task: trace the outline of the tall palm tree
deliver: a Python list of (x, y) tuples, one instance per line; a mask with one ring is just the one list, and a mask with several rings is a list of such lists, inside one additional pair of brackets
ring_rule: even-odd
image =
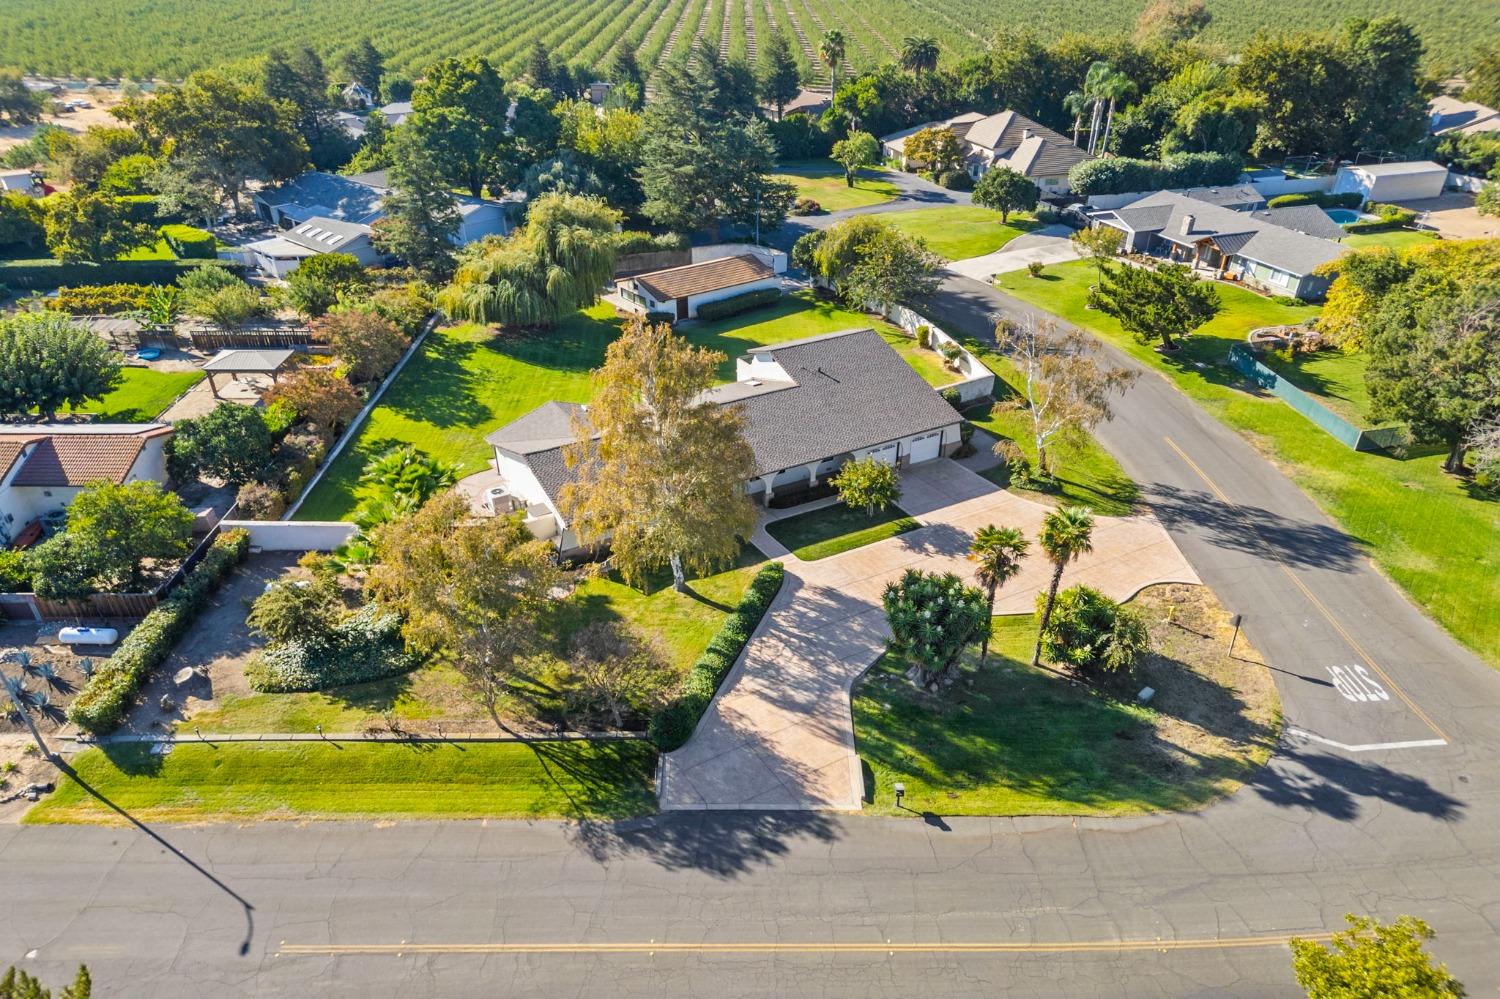
[(903, 40), (900, 52), (899, 61), (901, 68), (917, 76), (936, 69), (939, 57), (939, 48), (934, 38), (923, 36), (907, 36)]
[(1108, 100), (1108, 106), (1103, 137), (1097, 150), (1101, 154), (1107, 151), (1117, 101), (1121, 101), (1132, 95), (1137, 89), (1135, 84), (1123, 72), (1113, 71), (1101, 81), (1100, 94)]
[(1089, 130), (1090, 137), (1087, 150), (1090, 155), (1094, 155), (1104, 109), (1107, 100), (1102, 93), (1109, 77), (1115, 71), (1108, 63), (1097, 59), (1089, 66), (1082, 89), (1092, 108)]
[[(996, 595), (1000, 587), (1019, 572), (1022, 560), (1026, 555), (1030, 543), (1019, 528), (1000, 528), (990, 524), (977, 531), (969, 547), (968, 559), (976, 563), (976, 577), (987, 593), (991, 617), (993, 617)], [(988, 626), (983, 633), (980, 664), (986, 662), (990, 631)]]
[(1083, 114), (1088, 110), (1091, 103), (1091, 97), (1081, 90), (1072, 92), (1065, 97), (1063, 104), (1066, 113), (1073, 115), (1073, 140), (1075, 147), (1078, 146)]
[(845, 38), (841, 30), (835, 28), (827, 31), (824, 35), (819, 44), (818, 52), (821, 60), (830, 68), (832, 92), (837, 93), (839, 70), (844, 61), (846, 53), (846, 45)]
[(1076, 506), (1064, 506), (1046, 515), (1039, 537), (1040, 545), (1053, 565), (1053, 571), (1039, 629), (1032, 665), (1040, 665), (1041, 637), (1048, 627), (1065, 566), (1076, 558), (1092, 550), (1091, 536), (1094, 525), (1093, 515), (1087, 508)]

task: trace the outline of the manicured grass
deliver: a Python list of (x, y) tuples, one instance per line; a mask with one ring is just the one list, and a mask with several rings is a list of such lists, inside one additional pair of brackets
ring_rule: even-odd
[[(348, 516), (358, 503), (357, 480), (366, 462), (395, 445), (408, 443), (441, 460), (457, 465), (460, 477), (483, 469), (493, 455), (484, 435), (548, 401), (587, 402), (590, 393), (589, 372), (603, 363), (605, 348), (617, 336), (622, 320), (603, 302), (568, 319), (555, 331), (520, 334), (467, 324), (435, 330), (383, 398), (348, 449), (341, 454), (299, 510), (298, 520), (335, 520)], [(853, 328), (876, 327), (928, 381), (943, 385), (956, 379), (933, 368), (937, 355), (915, 350), (915, 344), (887, 322), (802, 293), (787, 296), (775, 305), (718, 321), (682, 324), (681, 333), (693, 342), (727, 355), (718, 373), (722, 380), (734, 380), (736, 358), (756, 346)]]
[(913, 530), (921, 525), (894, 505), (868, 516), (864, 509), (836, 504), (772, 522), (767, 525), (767, 532), (802, 561), (813, 561), (832, 556)]
[[(101, 796), (137, 820), (152, 822), (231, 820), (245, 818), (621, 818), (654, 812), (654, 749), (645, 742), (601, 742), (422, 744), (178, 744), (166, 755), (153, 755), (147, 745), (132, 744), (90, 749), (72, 761), (79, 778)], [(25, 816), (29, 823), (86, 822), (122, 823), (124, 819), (73, 779), (64, 779), (55, 793)]]
[(118, 259), (125, 260), (171, 260), (178, 259), (164, 238), (158, 238), (155, 243), (149, 246), (141, 247), (121, 255)]
[(64, 413), (79, 413), (96, 414), (103, 422), (148, 422), (155, 419), (180, 396), (204, 377), (203, 371), (161, 371), (138, 367), (124, 367), (121, 372), (121, 379), (115, 388), (101, 399), (93, 400), (76, 409), (65, 409)]
[(1273, 353), (1257, 354), (1257, 359), (1303, 390), (1315, 395), (1330, 409), (1359, 427), (1370, 428), (1381, 424), (1371, 418), (1369, 393), (1365, 380), (1365, 372), (1368, 362), (1366, 354), (1329, 350), (1295, 355), (1289, 363)]
[[(1160, 691), (1150, 707), (1135, 704), (1127, 691), (1101, 692), (1028, 665), (1037, 629), (1031, 615), (993, 618), (990, 660), (979, 667), (976, 648), (965, 654), (957, 683), (930, 693), (918, 690), (904, 678), (905, 661), (888, 652), (855, 690), (852, 701), (857, 750), (866, 767), (866, 810), (883, 814), (994, 815), (1117, 815), (1200, 807), (1241, 785), (1268, 758), (1280, 719), (1270, 675), (1220, 654), (1218, 663), (1195, 662), (1175, 647), (1182, 639), (1161, 633), (1172, 630), (1200, 647), (1228, 645), (1211, 629), (1212, 641), (1165, 623), (1159, 607), (1153, 613), (1153, 641), (1159, 651), (1128, 688), (1150, 683)], [(905, 811), (894, 808), (894, 783), (905, 784)], [(1220, 628), (1227, 615), (1215, 611)]]
[(1434, 233), (1407, 229), (1396, 229), (1382, 232), (1347, 235), (1342, 241), (1343, 245), (1355, 249), (1367, 249), (1373, 247), (1385, 247), (1400, 249), (1431, 243), (1438, 238)]
[(1255, 326), (1298, 322), (1316, 312), (1311, 308), (1282, 306), (1240, 288), (1219, 287), (1226, 309), (1170, 359), (1127, 336), (1111, 318), (1083, 308), (1087, 286), (1094, 278), (1091, 264), (1076, 262), (1050, 267), (1047, 278), (1035, 281), (1023, 273), (1001, 275), (996, 284), (1002, 289), (1096, 332), (1165, 376), (1219, 419), (1245, 435), (1274, 460), (1368, 551), (1380, 567), (1456, 637), (1492, 664), (1500, 668), (1500, 591), (1493, 583), (1500, 575), (1500, 504), (1470, 492), (1462, 482), (1441, 472), (1442, 455), (1414, 449), (1404, 460), (1387, 454), (1356, 452), (1342, 446), (1276, 398), (1250, 391), (1241, 378), (1222, 363), (1228, 349)]
[(1002, 224), (1000, 213), (976, 206), (946, 206), (888, 214), (882, 217), (902, 231), (925, 240), (930, 250), (942, 257), (953, 260), (979, 256), (999, 250), (1012, 239), (1039, 226), (1035, 220), (1023, 214), (1012, 213), (1008, 224)]
[(797, 196), (814, 199), (827, 213), (885, 203), (899, 196), (901, 190), (882, 176), (883, 171), (876, 169), (860, 170), (856, 175), (853, 188), (846, 185), (843, 168), (829, 159), (791, 162), (780, 165), (773, 179), (793, 184), (797, 191)]

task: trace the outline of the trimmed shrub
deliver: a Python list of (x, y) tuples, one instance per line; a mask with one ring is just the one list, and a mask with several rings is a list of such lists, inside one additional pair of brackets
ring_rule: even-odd
[(645, 253), (686, 250), (690, 245), (687, 237), (679, 233), (654, 234), (642, 231), (628, 230), (615, 234), (616, 253), (620, 256)]
[(705, 320), (716, 320), (739, 314), (746, 311), (776, 302), (782, 297), (780, 288), (768, 288), (753, 291), (712, 302), (704, 303), (698, 307), (698, 318)]
[(966, 171), (956, 169), (944, 172), (937, 180), (938, 184), (946, 189), (958, 191), (972, 191), (975, 186), (974, 180)]
[(1356, 191), (1337, 194), (1317, 191), (1282, 195), (1267, 200), (1267, 208), (1291, 207), (1309, 205), (1327, 208), (1359, 209), (1364, 197)]
[(78, 727), (97, 735), (107, 734), (118, 727), (151, 671), (160, 665), (199, 612), (207, 598), (245, 557), (249, 548), (249, 536), (243, 529), (226, 532), (215, 540), (201, 562), (187, 576), (181, 584), (124, 638), (113, 655), (100, 665), (68, 709), (68, 719)]
[(798, 216), (804, 216), (821, 214), (823, 209), (820, 203), (814, 199), (807, 197), (798, 197), (794, 203), (792, 214)]
[(297, 640), (272, 645), (258, 653), (245, 668), (245, 675), (252, 689), (265, 693), (306, 692), (387, 678), (409, 672), (420, 665), (420, 659), (406, 651), (400, 635), (402, 621), (399, 615), (370, 603), (333, 627), (325, 639)]
[(241, 519), (265, 521), (277, 520), (285, 510), (286, 502), (280, 489), (264, 483), (252, 482), (242, 486), (236, 495), (236, 516)]
[(691, 669), (678, 694), (654, 713), (648, 727), (649, 738), (661, 751), (672, 751), (685, 743), (782, 585), (785, 570), (780, 562), (771, 562), (760, 569), (735, 610), (726, 618), (718, 632)]
[(655, 324), (665, 323), (671, 325), (676, 321), (675, 314), (663, 311), (648, 311), (645, 316), (648, 323)]
[(1414, 223), (1418, 212), (1395, 205), (1371, 202), (1365, 205), (1365, 210), (1378, 216), (1377, 220), (1357, 222), (1345, 226), (1345, 231), (1350, 234), (1369, 233), (1404, 228)]
[(1236, 155), (1217, 153), (1179, 153), (1157, 161), (1123, 157), (1110, 157), (1079, 162), (1069, 172), (1069, 185), (1072, 192), (1079, 195), (1135, 193), (1175, 188), (1230, 185), (1236, 183), (1243, 168), (1243, 160)]
[(119, 260), (100, 263), (67, 263), (51, 259), (0, 261), (0, 282), (13, 288), (48, 289), (71, 285), (75, 286), (120, 283), (149, 284), (176, 284), (180, 278), (201, 268), (220, 268), (235, 274), (243, 273), (243, 266), (222, 261), (140, 260)]
[(46, 306), (55, 311), (76, 314), (110, 314), (144, 309), (151, 286), (140, 284), (110, 284), (60, 288), (56, 297), (46, 300)]
[(160, 227), (159, 233), (177, 257), (181, 259), (217, 259), (217, 241), (213, 235), (201, 229), (183, 224), (171, 223)]

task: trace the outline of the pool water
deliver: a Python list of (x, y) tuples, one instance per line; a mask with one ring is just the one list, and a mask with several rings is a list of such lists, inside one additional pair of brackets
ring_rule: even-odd
[(1325, 209), (1325, 212), (1333, 222), (1342, 225), (1353, 223), (1360, 221), (1362, 215), (1357, 211), (1348, 209), (1337, 208), (1333, 209)]

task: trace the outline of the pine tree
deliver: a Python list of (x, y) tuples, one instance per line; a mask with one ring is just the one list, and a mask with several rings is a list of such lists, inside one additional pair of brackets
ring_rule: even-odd
[(767, 45), (760, 53), (758, 72), (758, 93), (761, 100), (775, 107), (778, 121), (782, 118), (785, 106), (797, 97), (801, 89), (800, 71), (785, 33), (777, 29), (772, 35)]
[(372, 242), (380, 252), (398, 257), (427, 278), (441, 280), (451, 276), (454, 265), (454, 244), (461, 222), (456, 200), (447, 188), (433, 153), (420, 143), (401, 138), (395, 142), (395, 157), (390, 170), (391, 191), (384, 200), (385, 215), (373, 225)]

